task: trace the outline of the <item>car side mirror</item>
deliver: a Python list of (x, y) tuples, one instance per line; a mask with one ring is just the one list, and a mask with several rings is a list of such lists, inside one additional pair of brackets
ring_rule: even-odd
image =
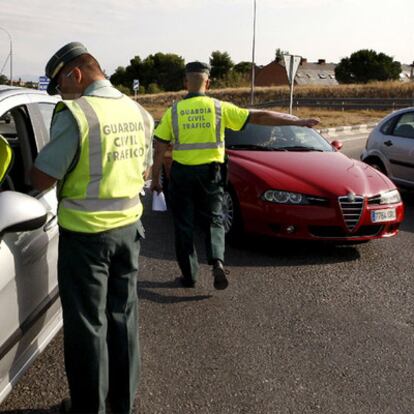
[(334, 140), (331, 142), (331, 146), (334, 148), (338, 151), (340, 151), (341, 150), (343, 146), (343, 142), (339, 140)]
[(47, 212), (42, 203), (33, 197), (20, 193), (12, 191), (5, 191), (0, 193), (0, 234), (23, 231), (28, 231), (36, 229), (44, 225), (47, 218)]

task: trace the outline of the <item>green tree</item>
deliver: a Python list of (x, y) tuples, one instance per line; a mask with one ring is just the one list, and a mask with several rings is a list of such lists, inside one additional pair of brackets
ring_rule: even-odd
[(233, 67), (233, 71), (234, 71), (241, 74), (250, 74), (251, 72), (252, 63), (251, 62), (243, 61), (238, 63)]
[(211, 68), (211, 79), (222, 79), (226, 77), (230, 72), (234, 66), (234, 64), (230, 56), (227, 52), (213, 51), (209, 60)]
[[(148, 56), (143, 62), (143, 83), (147, 88), (151, 84), (158, 84), (159, 90), (176, 91), (183, 88), (183, 82), (185, 67), (184, 59), (180, 56), (173, 54), (155, 53), (157, 54)], [(154, 86), (151, 86), (152, 90), (154, 90)]]
[(132, 95), (131, 94), (131, 89), (121, 84), (117, 84), (119, 85), (115, 85), (115, 86), (119, 91), (128, 96)]
[(162, 92), (162, 91), (157, 83), (150, 83), (147, 88), (147, 93), (152, 94), (154, 94)]
[(5, 75), (1, 74), (0, 75), (0, 85), (4, 85), (9, 83), (9, 81), (7, 77)]
[(337, 80), (341, 83), (366, 83), (370, 81), (375, 81), (398, 80), (401, 72), (401, 64), (398, 62), (393, 60), (393, 58), (383, 53), (378, 53), (373, 50), (364, 49), (353, 53), (349, 58), (343, 58), (335, 69), (335, 75)]
[(283, 55), (288, 54), (289, 54), (289, 51), (285, 51), (281, 50), (283, 49), (277, 48), (275, 52), (275, 59), (277, 62), (283, 59)]
[(111, 75), (110, 80), (112, 84), (120, 86), (121, 85), (129, 89), (129, 92), (132, 93), (132, 84), (134, 79), (139, 79), (142, 84), (142, 80), (140, 78), (142, 71), (142, 61), (139, 56), (135, 56), (134, 58), (130, 60), (130, 64), (126, 67), (121, 66), (116, 69), (114, 74)]
[(175, 54), (169, 54), (157, 53), (148, 57), (143, 60), (137, 56), (130, 60), (130, 64), (126, 67), (118, 67), (115, 72), (110, 78), (111, 82), (115, 85), (123, 85), (131, 90), (133, 80), (138, 79), (143, 88), (148, 89), (149, 85), (152, 84), (151, 89), (160, 91), (165, 90), (170, 91), (174, 91), (182, 89), (185, 63), (183, 58)]

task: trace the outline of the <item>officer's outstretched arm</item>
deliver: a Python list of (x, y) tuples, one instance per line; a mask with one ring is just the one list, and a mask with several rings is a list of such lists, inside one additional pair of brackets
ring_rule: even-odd
[(163, 142), (156, 138), (155, 143), (154, 162), (152, 168), (152, 172), (151, 191), (157, 191), (158, 193), (162, 191), (162, 186), (160, 182), (160, 176), (164, 159), (164, 155), (167, 150), (169, 146), (169, 142)]
[(250, 110), (250, 114), (249, 123), (255, 124), (273, 126), (294, 125), (298, 126), (313, 127), (319, 123), (319, 119), (315, 118), (311, 118), (303, 119), (297, 117), (286, 113), (281, 113), (273, 111), (263, 110)]

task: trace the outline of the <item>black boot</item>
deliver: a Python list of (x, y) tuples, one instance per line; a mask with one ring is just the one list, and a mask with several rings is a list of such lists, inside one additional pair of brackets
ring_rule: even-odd
[(215, 260), (213, 264), (213, 269), (212, 271), (214, 279), (214, 288), (219, 290), (223, 290), (227, 288), (229, 283), (227, 277), (226, 278), (226, 273), (228, 273), (224, 268), (222, 261), (219, 260)]

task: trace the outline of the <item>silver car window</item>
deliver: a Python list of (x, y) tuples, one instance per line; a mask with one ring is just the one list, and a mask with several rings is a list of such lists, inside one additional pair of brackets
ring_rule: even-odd
[(394, 126), (396, 117), (393, 117), (384, 123), (381, 128), (381, 132), (386, 135), (392, 135), (393, 126)]
[(50, 131), (51, 122), (55, 106), (55, 104), (53, 103), (40, 103), (38, 104), (41, 115), (48, 133), (49, 135)]
[(28, 194), (32, 191), (28, 175), (33, 163), (33, 138), (32, 140), (33, 132), (30, 126), (29, 117), (26, 106), (23, 105), (10, 110), (10, 123), (0, 123), (0, 132), (6, 139), (9, 143), (13, 151), (14, 157), (14, 162), (1, 189), (4, 190), (8, 189)]
[(414, 112), (410, 112), (403, 114), (399, 119), (395, 126), (393, 133), (393, 135), (403, 137), (410, 138), (414, 138)]

